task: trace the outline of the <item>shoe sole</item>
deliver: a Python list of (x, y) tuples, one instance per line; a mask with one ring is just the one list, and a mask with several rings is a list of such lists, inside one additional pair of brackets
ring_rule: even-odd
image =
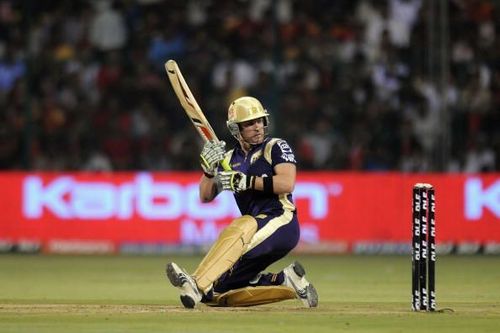
[(308, 287), (306, 287), (307, 291), (307, 296), (308, 294), (307, 300), (309, 307), (317, 307), (318, 305), (318, 295), (315, 287), (311, 284), (310, 283)]
[(175, 270), (175, 269), (171, 263), (168, 263), (166, 269), (166, 274), (169, 280), (173, 286), (178, 287), (182, 287), (182, 282)]
[(181, 295), (180, 298), (181, 302), (185, 308), (193, 309), (195, 306), (195, 301), (190, 297), (186, 295)]
[[(187, 282), (180, 278), (175, 269), (171, 263), (168, 263), (166, 269), (166, 274), (171, 284), (176, 287), (181, 288), (182, 288), (183, 284)], [(181, 295), (180, 298), (181, 302), (185, 308), (187, 308), (191, 309), (195, 307), (195, 302), (190, 296), (186, 295)]]
[(297, 261), (295, 261), (293, 265), (293, 269), (296, 274), (301, 278), (306, 274), (305, 270), (301, 264)]

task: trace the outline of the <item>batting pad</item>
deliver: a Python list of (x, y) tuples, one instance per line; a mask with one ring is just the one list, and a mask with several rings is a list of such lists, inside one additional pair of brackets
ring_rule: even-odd
[(205, 304), (210, 306), (219, 307), (244, 307), (260, 305), (282, 301), (297, 298), (294, 289), (284, 286), (258, 286), (256, 287), (248, 287), (232, 290), (218, 295), (214, 295), (213, 301)]
[(218, 238), (197, 268), (193, 275), (199, 289), (205, 293), (209, 291), (214, 281), (218, 279), (222, 274), (232, 267), (245, 251), (257, 229), (257, 221), (251, 216), (245, 215), (236, 219), (227, 227), (222, 231)]

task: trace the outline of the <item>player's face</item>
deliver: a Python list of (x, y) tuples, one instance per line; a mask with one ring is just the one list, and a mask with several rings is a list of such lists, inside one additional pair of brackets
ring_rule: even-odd
[(246, 143), (253, 144), (259, 144), (263, 142), (264, 138), (264, 122), (263, 118), (255, 119), (240, 123), (240, 132), (243, 139)]

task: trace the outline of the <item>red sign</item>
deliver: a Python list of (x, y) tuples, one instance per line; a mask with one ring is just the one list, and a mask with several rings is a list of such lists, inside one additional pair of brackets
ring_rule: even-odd
[[(1, 173), (0, 178), (0, 207), (2, 214), (0, 221), (0, 241), (32, 241), (44, 244), (67, 241), (102, 242), (116, 246), (135, 243), (198, 245), (212, 242), (222, 228), (239, 215), (231, 193), (225, 191), (210, 204), (202, 204), (198, 198), (199, 173), (125, 173), (103, 174), (81, 173)], [(481, 243), (500, 242), (500, 174), (475, 175), (419, 174), (412, 175), (397, 173), (370, 174), (323, 172), (301, 172), (297, 180), (294, 196), (302, 228), (302, 242), (306, 244), (325, 242), (409, 242), (411, 237), (411, 202), (412, 188), (415, 183), (430, 183), (436, 188), (436, 225), (438, 242), (477, 242)]]

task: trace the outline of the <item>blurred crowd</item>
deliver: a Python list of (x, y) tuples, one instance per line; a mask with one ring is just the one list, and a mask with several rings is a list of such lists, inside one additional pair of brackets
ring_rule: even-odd
[[(163, 65), (170, 57), (177, 60), (194, 94), (219, 136), (231, 145), (233, 141), (225, 127), (228, 104), (236, 97), (250, 95), (258, 97), (271, 114), (271, 135), (285, 138), (294, 146), (302, 170), (320, 169), (374, 171), (389, 170), (409, 172), (435, 171), (466, 172), (499, 171), (500, 165), (500, 9), (493, 0), (448, 0), (445, 48), (432, 42), (444, 28), (430, 19), (435, 9), (430, 0), (216, 0), (124, 0), (114, 1), (100, 0), (42, 1), (0, 0), (0, 170), (196, 170), (201, 143), (170, 87)], [(444, 165), (437, 162), (443, 151), (447, 153)]]

